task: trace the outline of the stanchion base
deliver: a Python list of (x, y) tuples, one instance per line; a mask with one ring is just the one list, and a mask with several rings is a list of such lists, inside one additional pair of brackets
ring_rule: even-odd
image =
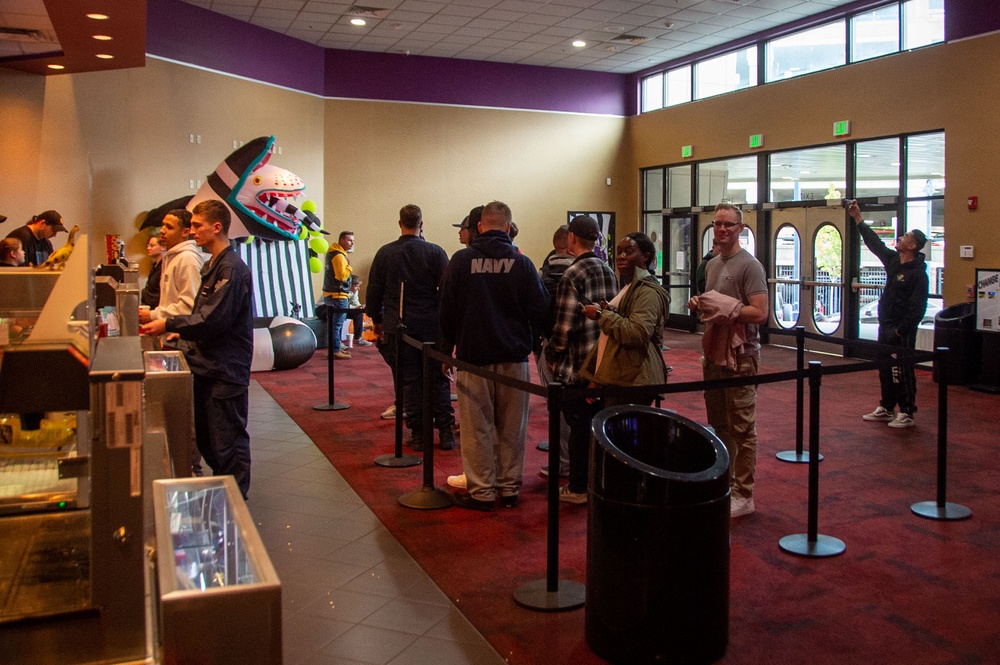
[(349, 409), (351, 405), (346, 403), (335, 403), (329, 404), (321, 404), (313, 406), (314, 410), (325, 411), (336, 411)]
[(813, 542), (808, 541), (808, 534), (795, 534), (781, 538), (779, 542), (780, 548), (788, 553), (800, 556), (814, 558), (821, 558), (837, 556), (843, 553), (846, 549), (844, 542), (831, 536), (817, 535), (817, 540)]
[(445, 491), (431, 487), (422, 487), (421, 489), (404, 494), (398, 500), (402, 506), (414, 509), (423, 510), (431, 510), (452, 507), (454, 504), (449, 493)]
[(546, 441), (539, 442), (536, 446), (536, 449), (540, 451), (547, 452), (549, 449), (549, 443), (546, 439)]
[(517, 604), (525, 608), (542, 612), (556, 612), (577, 609), (584, 605), (586, 596), (586, 588), (584, 584), (566, 580), (557, 580), (557, 589), (554, 593), (547, 591), (547, 580), (543, 579), (527, 583), (517, 588), (514, 593), (514, 599)]
[[(781, 461), (791, 463), (808, 463), (810, 459), (809, 451), (803, 451), (801, 454), (794, 450), (788, 450), (786, 451), (778, 452), (775, 457)], [(822, 461), (823, 457), (821, 453), (818, 457), (818, 461)]]
[(375, 458), (374, 464), (385, 467), (409, 467), (418, 465), (422, 463), (422, 458), (414, 455), (402, 455), (398, 457), (393, 454), (386, 454)]
[(911, 506), (911, 511), (917, 515), (929, 519), (954, 521), (966, 519), (970, 517), (972, 513), (971, 509), (959, 504), (951, 503), (945, 503), (944, 506), (940, 506), (934, 501), (918, 502)]

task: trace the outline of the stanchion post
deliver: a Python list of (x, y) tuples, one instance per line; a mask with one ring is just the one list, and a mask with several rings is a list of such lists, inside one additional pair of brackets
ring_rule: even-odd
[(971, 516), (971, 509), (959, 504), (947, 503), (946, 498), (947, 470), (947, 425), (948, 403), (948, 363), (950, 356), (948, 347), (937, 347), (935, 353), (935, 365), (938, 369), (938, 445), (937, 468), (937, 502), (927, 501), (914, 504), (910, 508), (916, 515), (930, 519), (955, 521), (965, 519)]
[[(517, 588), (514, 593), (514, 599), (517, 604), (528, 609), (544, 612), (566, 611), (582, 607), (585, 601), (585, 586), (577, 582), (558, 579), (559, 538), (559, 444), (549, 446), (549, 469), (547, 499), (548, 503), (546, 578), (529, 582)], [(547, 403), (549, 423), (549, 442), (556, 442), (560, 441), (560, 422), (563, 385), (553, 382), (548, 385)]]
[[(796, 380), (796, 449), (778, 452), (775, 457), (782, 461), (792, 463), (808, 463), (810, 459), (810, 453), (803, 450), (804, 442), (804, 378), (800, 376)], [(805, 328), (798, 325), (795, 329), (797, 367), (799, 371), (805, 369)], [(822, 461), (821, 454), (818, 461)]]
[[(433, 342), (424, 342), (421, 349), (422, 383), (423, 388), (422, 409), (422, 433), (424, 460), (423, 486), (418, 490), (406, 493), (399, 498), (399, 503), (405, 507), (424, 510), (446, 508), (454, 505), (449, 493), (435, 488), (433, 481), (433, 462), (434, 450), (433, 427), (433, 384), (434, 376), (430, 373), (435, 371), (435, 363), (428, 353), (433, 347)], [(397, 360), (398, 368), (404, 365)]]
[(817, 361), (810, 361), (808, 369), (810, 392), (810, 429), (808, 507), (808, 525), (806, 534), (795, 534), (783, 537), (779, 542), (781, 549), (791, 554), (813, 558), (820, 558), (836, 556), (843, 553), (846, 549), (844, 542), (834, 537), (818, 534), (819, 462), (820, 391), (822, 378), (822, 364)]
[(387, 454), (376, 457), (374, 461), (376, 465), (395, 468), (415, 466), (423, 462), (419, 456), (403, 454), (403, 416), (404, 412), (402, 382), (399, 378), (403, 346), (402, 341), (403, 336), (406, 332), (406, 325), (400, 322), (396, 335), (392, 342), (394, 349), (394, 361), (392, 371), (394, 379), (394, 403), (395, 407), (394, 430), (394, 454)]
[(331, 304), (326, 304), (327, 341), (328, 377), (328, 402), (324, 404), (313, 405), (315, 410), (326, 411), (335, 411), (344, 410), (350, 408), (350, 404), (344, 403), (338, 403), (335, 401), (334, 382), (334, 366), (335, 360), (333, 356), (333, 347), (334, 337), (333, 326), (334, 308), (339, 313), (343, 308), (339, 307), (335, 308)]

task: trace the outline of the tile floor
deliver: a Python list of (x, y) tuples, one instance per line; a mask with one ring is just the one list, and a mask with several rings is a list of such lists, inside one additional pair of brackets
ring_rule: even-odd
[(248, 506), (282, 584), (282, 604), (284, 663), (288, 665), (350, 665), (357, 663), (376, 665), (501, 665), (504, 661), (390, 534), (313, 443), (257, 382), (251, 382), (249, 418), (253, 460), (253, 483)]

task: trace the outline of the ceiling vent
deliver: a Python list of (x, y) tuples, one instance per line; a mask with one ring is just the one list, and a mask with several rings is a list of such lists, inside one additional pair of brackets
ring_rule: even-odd
[(345, 15), (350, 16), (354, 16), (366, 18), (371, 18), (384, 19), (392, 10), (383, 8), (354, 5), (348, 9)]
[(41, 30), (24, 28), (5, 27), (0, 25), (0, 38), (6, 41), (29, 42), (36, 42), (41, 43), (54, 41)]
[(611, 39), (612, 42), (625, 42), (629, 43), (633, 45), (639, 45), (647, 41), (647, 38), (641, 36), (625, 34), (621, 34)]

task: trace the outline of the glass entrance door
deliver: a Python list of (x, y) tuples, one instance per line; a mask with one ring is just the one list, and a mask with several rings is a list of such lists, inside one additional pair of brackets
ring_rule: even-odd
[[(846, 325), (842, 318), (845, 313), (848, 295), (845, 286), (845, 248), (846, 212), (839, 206), (785, 208), (771, 211), (771, 227), (773, 231), (773, 249), (770, 270), (771, 299), (770, 326), (788, 329), (801, 325), (809, 332), (843, 339)], [(807, 341), (807, 348), (841, 354), (843, 347)]]

